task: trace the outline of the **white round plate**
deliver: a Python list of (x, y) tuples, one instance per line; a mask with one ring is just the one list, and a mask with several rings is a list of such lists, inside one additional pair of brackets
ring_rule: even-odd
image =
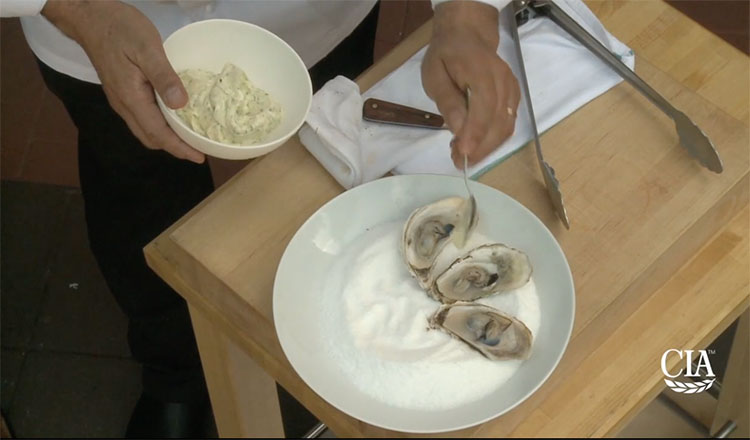
[(367, 423), (395, 431), (431, 433), (461, 429), (484, 422), (508, 411), (526, 399), (542, 385), (556, 367), (565, 350), (573, 327), (575, 303), (573, 280), (565, 257), (555, 238), (534, 214), (510, 197), (484, 184), (471, 182), (472, 189), (476, 197), (480, 219), (477, 231), (497, 241), (522, 250), (528, 254), (534, 267), (534, 279), (540, 304), (541, 324), (535, 339), (531, 356), (511, 378), (493, 393), (483, 398), (452, 409), (435, 411), (403, 409), (381, 402), (361, 392), (341, 374), (325, 351), (326, 343), (318, 325), (324, 315), (319, 297), (331, 268), (350, 243), (369, 228), (388, 222), (403, 220), (416, 208), (451, 195), (465, 196), (466, 192), (462, 178), (431, 175), (409, 175), (384, 178), (346, 191), (323, 206), (302, 225), (288, 245), (277, 270), (273, 294), (273, 312), (276, 329), (283, 351), (299, 376), (321, 397), (339, 410)]

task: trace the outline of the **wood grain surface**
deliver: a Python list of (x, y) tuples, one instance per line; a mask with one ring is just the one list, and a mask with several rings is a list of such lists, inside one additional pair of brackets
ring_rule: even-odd
[[(576, 321), (571, 342), (557, 370), (533, 396), (511, 412), (479, 426), (446, 435), (477, 436), (601, 436), (614, 434), (663, 388), (659, 359), (667, 348), (703, 348), (748, 307), (748, 185), (749, 157), (748, 118), (748, 57), (660, 1), (609, 1), (586, 2), (609, 30), (636, 51), (636, 72), (680, 109), (689, 115), (712, 139), (724, 161), (725, 171), (718, 176), (703, 168), (679, 146), (672, 122), (627, 84), (620, 84), (544, 133), (545, 158), (555, 167), (572, 223), (569, 232), (558, 222), (547, 198), (532, 149), (525, 148), (483, 177), (481, 181), (510, 195), (533, 211), (551, 229), (568, 258), (576, 287)], [(213, 325), (340, 436), (401, 436), (355, 420), (323, 401), (296, 375), (281, 351), (272, 322), (272, 289), (276, 267), (289, 240), (301, 224), (323, 204), (343, 191), (332, 178), (294, 138), (281, 148), (251, 164), (145, 248), (149, 264)], [(357, 80), (363, 91), (391, 71), (427, 42), (431, 31), (428, 22)]]

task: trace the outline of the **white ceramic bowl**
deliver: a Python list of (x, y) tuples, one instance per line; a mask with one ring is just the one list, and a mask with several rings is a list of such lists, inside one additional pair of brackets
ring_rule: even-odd
[[(332, 286), (343, 286), (343, 280), (332, 269), (340, 259), (350, 257), (344, 250), (369, 228), (392, 221), (405, 221), (413, 209), (451, 195), (465, 197), (466, 191), (462, 178), (431, 175), (404, 175), (384, 178), (356, 187), (337, 196), (314, 213), (299, 229), (289, 243), (278, 266), (273, 289), (273, 314), (276, 331), (284, 353), (296, 372), (318, 395), (340, 410), (362, 421), (394, 431), (429, 433), (457, 430), (480, 423), (510, 411), (537, 390), (555, 369), (565, 350), (573, 327), (575, 311), (575, 296), (572, 276), (565, 255), (552, 234), (534, 214), (512, 198), (491, 187), (473, 181), (469, 182), (477, 201), (479, 217), (477, 232), (527, 253), (534, 267), (534, 279), (540, 303), (541, 325), (535, 337), (531, 356), (507, 382), (487, 396), (452, 409), (440, 410), (405, 409), (377, 400), (359, 389), (344, 373), (329, 349), (330, 334), (324, 332), (322, 322), (332, 316), (321, 296)], [(398, 381), (398, 378), (383, 376), (381, 381)]]
[(283, 117), (279, 126), (270, 133), (262, 143), (250, 146), (239, 146), (214, 141), (193, 131), (177, 115), (175, 111), (166, 107), (157, 93), (157, 102), (169, 125), (184, 142), (207, 155), (225, 159), (248, 159), (268, 153), (284, 143), (298, 130), (304, 121), (311, 106), (312, 96), (311, 80), (303, 62), (297, 53), (283, 40), (265, 29), (245, 22), (223, 19), (215, 19), (193, 23), (177, 30), (164, 41), (165, 52), (173, 68), (178, 72), (187, 69), (202, 69), (218, 73), (226, 63), (233, 63), (244, 71), (252, 83), (269, 93), (283, 108)]

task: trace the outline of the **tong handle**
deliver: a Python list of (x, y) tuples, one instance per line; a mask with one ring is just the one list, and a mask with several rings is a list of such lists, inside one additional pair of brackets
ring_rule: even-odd
[(681, 145), (704, 166), (714, 172), (719, 173), (723, 172), (723, 163), (713, 144), (703, 131), (683, 113), (670, 104), (667, 100), (651, 87), (576, 22), (551, 0), (531, 0), (530, 6), (536, 11), (545, 15), (597, 56), (645, 96), (656, 106), (674, 121)]
[(566, 228), (570, 230), (570, 224), (564, 204), (559, 182), (556, 177), (553, 169), (544, 159), (535, 118), (523, 56), (518, 29), (519, 24), (528, 19), (528, 0), (515, 0), (512, 4), (512, 8), (503, 9), (502, 17), (509, 29), (514, 43), (519, 70), (518, 82), (526, 101), (529, 118), (532, 130), (538, 164), (543, 177), (547, 191), (553, 206), (559, 218)]
[(438, 114), (433, 113), (407, 106), (373, 98), (369, 98), (364, 102), (363, 109), (363, 118), (369, 121), (394, 124), (438, 129), (445, 128), (444, 123), (444, 119)]
[(540, 11), (603, 61), (637, 89), (653, 103), (672, 119), (676, 118), (680, 112), (629, 68), (594, 37), (589, 33), (552, 1), (543, 1), (536, 4), (535, 9)]

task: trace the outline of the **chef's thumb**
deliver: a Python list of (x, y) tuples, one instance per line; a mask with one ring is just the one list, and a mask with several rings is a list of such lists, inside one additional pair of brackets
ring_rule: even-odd
[(187, 104), (188, 100), (187, 93), (182, 82), (170, 64), (161, 46), (156, 50), (154, 50), (146, 63), (141, 68), (148, 80), (167, 106), (173, 109), (180, 108)]

